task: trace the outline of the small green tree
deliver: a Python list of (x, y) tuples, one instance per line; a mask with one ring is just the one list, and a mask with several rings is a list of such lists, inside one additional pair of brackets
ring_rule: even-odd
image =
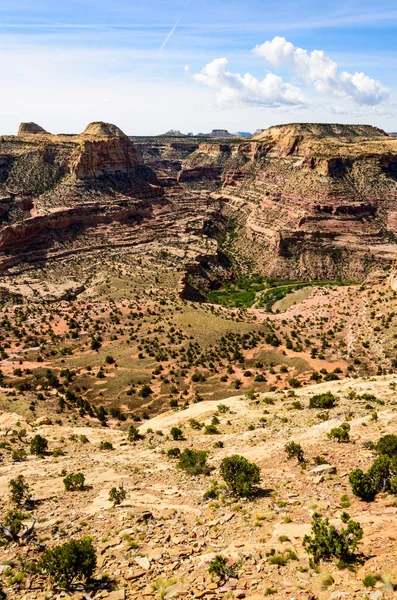
[(30, 453), (33, 454), (40, 456), (43, 456), (46, 452), (48, 448), (48, 443), (47, 439), (38, 434), (36, 434), (32, 439), (30, 443)]
[(123, 484), (119, 487), (113, 487), (109, 492), (109, 501), (113, 503), (113, 507), (117, 506), (115, 505), (120, 505), (122, 501), (126, 498), (127, 494)]
[(296, 457), (299, 463), (301, 463), (305, 462), (304, 459), (304, 453), (302, 448), (301, 445), (293, 441), (291, 441), (285, 445), (285, 451), (289, 460)]
[(228, 565), (228, 559), (221, 555), (217, 555), (210, 561), (208, 571), (210, 575), (215, 575), (225, 581), (231, 577), (236, 575), (240, 565), (237, 563), (231, 564), (233, 565)]
[(313, 559), (316, 564), (322, 560), (328, 562), (335, 558), (341, 561), (348, 563), (355, 560), (355, 551), (363, 536), (363, 531), (359, 523), (352, 520), (347, 513), (342, 513), (341, 518), (342, 522), (348, 526), (339, 530), (334, 526), (329, 524), (329, 520), (316, 513), (314, 513), (312, 523), (312, 536), (305, 535), (303, 539), (303, 544), (308, 554), (313, 554)]
[(139, 432), (137, 428), (133, 425), (131, 425), (129, 429), (128, 437), (128, 441), (133, 442), (139, 441), (139, 440), (143, 439), (143, 437)]
[(19, 506), (23, 503), (24, 499), (26, 501), (29, 497), (30, 486), (27, 484), (23, 475), (19, 475), (14, 479), (10, 480), (9, 484), (10, 492), (11, 499), (13, 503)]
[(393, 434), (387, 434), (379, 439), (375, 447), (376, 451), (379, 455), (386, 455), (390, 457), (397, 457), (397, 435)]
[(17, 450), (13, 450), (12, 453), (12, 460), (15, 462), (22, 462), (26, 460), (27, 459), (27, 455), (25, 450), (23, 449), (19, 449)]
[(28, 515), (18, 510), (11, 510), (6, 513), (5, 518), (0, 528), (0, 539), (6, 543), (12, 541), (18, 541), (18, 536), (22, 529), (23, 525), (23, 521), (28, 518)]
[(395, 485), (394, 480), (397, 475), (397, 459), (392, 459), (386, 455), (382, 455), (375, 460), (369, 470), (365, 474), (361, 469), (357, 469), (351, 472), (349, 476), (349, 481), (352, 487), (353, 494), (366, 501), (373, 501), (378, 493), (387, 491), (394, 493)]
[(101, 441), (100, 446), (100, 450), (113, 450), (113, 445), (111, 442), (107, 441)]
[(84, 474), (80, 472), (81, 473), (73, 473), (66, 476), (63, 480), (64, 486), (67, 491), (75, 491), (79, 490), (80, 491), (84, 489), (85, 483), (85, 479)]
[(180, 456), (180, 458), (177, 464), (178, 468), (182, 469), (191, 475), (208, 474), (211, 472), (211, 468), (207, 463), (207, 452), (203, 451), (198, 451), (191, 449), (185, 449)]
[(328, 409), (332, 408), (336, 406), (336, 398), (330, 391), (325, 393), (315, 395), (310, 399), (309, 404), (309, 408)]
[(350, 441), (350, 434), (349, 436), (350, 427), (349, 423), (343, 423), (340, 427), (334, 428), (332, 428), (328, 434), (328, 438), (332, 440), (336, 440), (338, 443), (342, 443), (342, 442), (346, 443)]
[(168, 449), (167, 454), (168, 458), (175, 459), (180, 457), (181, 453), (180, 449), (177, 447), (172, 448)]
[(238, 455), (233, 455), (222, 460), (220, 467), (220, 471), (221, 475), (229, 489), (234, 495), (244, 497), (251, 497), (253, 494), (253, 490), (254, 486), (260, 483), (260, 474), (259, 467), (255, 464), (248, 461), (245, 457)]
[(173, 440), (175, 441), (182, 440), (183, 438), (183, 434), (182, 430), (178, 427), (172, 427), (170, 431), (170, 434)]
[(92, 538), (86, 537), (79, 540), (72, 540), (61, 545), (47, 550), (38, 562), (38, 568), (42, 573), (47, 574), (61, 587), (65, 588), (69, 587), (73, 580), (77, 578), (88, 579), (92, 576), (96, 568), (96, 551), (92, 544)]

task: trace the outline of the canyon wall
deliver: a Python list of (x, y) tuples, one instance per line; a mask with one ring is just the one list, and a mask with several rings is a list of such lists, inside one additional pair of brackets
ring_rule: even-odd
[[(18, 135), (0, 137), (0, 269), (5, 273), (21, 265), (43, 263), (66, 253), (83, 252), (114, 246), (126, 248), (146, 243), (178, 243), (186, 249), (196, 248), (185, 261), (192, 274), (200, 272), (201, 280), (205, 279), (205, 264), (216, 264), (221, 251), (230, 258), (229, 275), (234, 270), (256, 272), (281, 278), (298, 279), (330, 279), (361, 281), (375, 268), (385, 271), (392, 263), (397, 247), (397, 140), (370, 126), (353, 125), (293, 124), (273, 127), (248, 140), (217, 140), (162, 138), (129, 138), (115, 125), (94, 122), (80, 135), (52, 135), (34, 123), (21, 124)], [(192, 256), (205, 254), (202, 250), (210, 242), (212, 260), (191, 262)], [(211, 286), (215, 283), (212, 272), (207, 278)]]

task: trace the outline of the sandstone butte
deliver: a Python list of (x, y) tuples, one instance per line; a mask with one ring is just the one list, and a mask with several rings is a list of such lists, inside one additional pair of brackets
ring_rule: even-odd
[(113, 124), (91, 123), (80, 135), (52, 135), (34, 123), (22, 123), (17, 136), (0, 137), (0, 270), (5, 273), (56, 259), (66, 252), (99, 252), (112, 247), (125, 248), (169, 239), (191, 244), (198, 243), (197, 259), (186, 265), (185, 286), (197, 287), (197, 278), (203, 280), (203, 264), (219, 264), (222, 251), (220, 239), (229, 233), (234, 254), (242, 263), (248, 259), (256, 272), (281, 278), (361, 281), (375, 268), (387, 269), (396, 254), (397, 216), (397, 139), (369, 125), (293, 124), (271, 127), (248, 140), (240, 138), (205, 141), (195, 138), (130, 138)]

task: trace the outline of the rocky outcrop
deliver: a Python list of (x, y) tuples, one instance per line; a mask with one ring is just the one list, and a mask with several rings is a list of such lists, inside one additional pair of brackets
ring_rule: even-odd
[(72, 156), (70, 168), (72, 174), (78, 179), (85, 179), (96, 178), (109, 175), (120, 174), (131, 176), (135, 174), (135, 167), (142, 162), (140, 157), (133, 145), (127, 137), (110, 137), (109, 139), (89, 140), (82, 141)]
[(39, 134), (48, 134), (48, 132), (40, 126), (37, 124), (33, 122), (28, 122), (26, 123), (21, 123), (18, 130), (18, 136), (30, 135)]
[(86, 137), (91, 137), (98, 138), (102, 137), (109, 138), (115, 137), (120, 138), (127, 138), (126, 134), (119, 128), (116, 125), (103, 122), (93, 122), (89, 124), (81, 135), (81, 136)]

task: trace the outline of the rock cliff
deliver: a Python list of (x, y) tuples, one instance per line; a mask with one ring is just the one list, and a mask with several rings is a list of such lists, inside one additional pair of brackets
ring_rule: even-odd
[[(178, 243), (195, 249), (189, 258), (200, 255), (211, 237), (212, 255), (216, 263), (219, 250), (228, 255), (234, 268), (290, 279), (335, 279), (361, 281), (375, 268), (386, 269), (391, 263), (397, 250), (397, 140), (379, 129), (367, 125), (301, 124), (280, 125), (258, 133), (255, 139), (241, 139), (204, 141), (199, 138), (129, 138), (116, 126), (100, 122), (90, 124), (81, 135), (50, 135), (34, 123), (21, 126), (17, 137), (7, 136), (0, 140), (0, 268), (4, 270), (61, 256), (66, 252), (83, 252), (110, 247), (127, 248), (145, 243)], [(200, 265), (201, 281), (206, 278)], [(213, 284), (211, 273), (207, 280)]]

